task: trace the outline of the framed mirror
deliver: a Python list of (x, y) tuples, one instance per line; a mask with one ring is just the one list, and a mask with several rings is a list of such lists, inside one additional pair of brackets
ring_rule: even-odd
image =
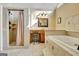
[(48, 18), (38, 18), (38, 27), (48, 27)]

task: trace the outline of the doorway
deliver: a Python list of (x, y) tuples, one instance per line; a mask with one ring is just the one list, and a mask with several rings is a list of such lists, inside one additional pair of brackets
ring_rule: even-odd
[(8, 15), (9, 19), (8, 17), (9, 21), (8, 24), (9, 22), (9, 46), (24, 46), (24, 10), (12, 9), (8, 9)]

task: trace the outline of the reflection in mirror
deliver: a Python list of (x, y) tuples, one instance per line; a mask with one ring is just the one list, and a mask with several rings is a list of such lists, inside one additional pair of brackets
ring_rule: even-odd
[(24, 45), (23, 34), (23, 20), (24, 20), (23, 16), (24, 18), (23, 11), (19, 10), (12, 10), (14, 9), (10, 10), (12, 9), (8, 10), (8, 14), (9, 18), (8, 17), (9, 21), (9, 46), (23, 46)]

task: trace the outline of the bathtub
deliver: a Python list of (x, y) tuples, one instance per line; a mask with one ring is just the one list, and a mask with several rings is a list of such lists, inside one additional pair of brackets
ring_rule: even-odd
[(52, 36), (47, 36), (48, 40), (52, 41), (53, 42), (54, 42), (60, 46), (64, 49), (66, 50), (73, 55), (77, 55), (75, 56), (79, 55), (79, 50), (77, 50), (79, 43), (79, 38), (71, 37), (72, 36), (59, 35), (56, 35)]

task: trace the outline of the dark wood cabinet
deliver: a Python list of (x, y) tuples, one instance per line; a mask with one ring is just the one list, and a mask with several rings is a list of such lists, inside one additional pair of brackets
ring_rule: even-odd
[(39, 36), (38, 39), (39, 39), (38, 42), (43, 43), (45, 42), (45, 31), (43, 30), (30, 30), (30, 43), (34, 42), (33, 41), (35, 31), (36, 32), (37, 32)]

